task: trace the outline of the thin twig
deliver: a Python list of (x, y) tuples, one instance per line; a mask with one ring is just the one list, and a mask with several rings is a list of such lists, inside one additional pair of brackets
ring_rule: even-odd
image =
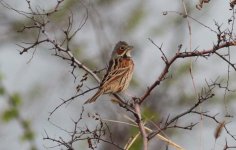
[(154, 88), (161, 83), (166, 76), (169, 71), (169, 69), (174, 62), (178, 59), (181, 58), (194, 57), (203, 56), (201, 57), (209, 56), (213, 53), (214, 53), (218, 50), (226, 47), (235, 46), (236, 42), (232, 41), (228, 42), (226, 42), (221, 44), (218, 46), (214, 46), (213, 48), (206, 50), (197, 51), (187, 52), (179, 52), (174, 55), (168, 62), (165, 66), (161, 73), (155, 82), (150, 86), (148, 88), (141, 98), (140, 99), (140, 104), (144, 102), (146, 98), (150, 95)]
[[(165, 142), (169, 145), (172, 146), (178, 150), (183, 150), (183, 148), (174, 142), (169, 139), (168, 139), (163, 136), (159, 134), (156, 135), (156, 136), (158, 140), (161, 140)], [(102, 119), (104, 121), (110, 122), (123, 124), (135, 127), (137, 127), (139, 126), (135, 124), (137, 124), (134, 120), (127, 116), (124, 116), (125, 118), (134, 123), (134, 124), (126, 122), (118, 121), (116, 120)], [(145, 128), (149, 133), (153, 132), (153, 130), (145, 126)]]

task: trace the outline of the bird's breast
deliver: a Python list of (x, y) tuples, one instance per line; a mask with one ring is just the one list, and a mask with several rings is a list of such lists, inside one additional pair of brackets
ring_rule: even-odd
[(133, 66), (134, 64), (132, 59), (130, 58), (124, 58), (120, 59), (120, 64), (122, 68), (128, 67), (129, 66)]

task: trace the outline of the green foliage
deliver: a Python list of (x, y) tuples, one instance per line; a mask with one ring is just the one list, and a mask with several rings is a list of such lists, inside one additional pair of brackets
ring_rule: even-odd
[[(143, 145), (142, 140), (141, 136), (140, 138), (141, 135), (138, 136), (140, 137), (138, 137), (130, 148), (129, 150), (141, 150), (142, 148), (142, 143)], [(131, 132), (134, 137), (139, 131), (140, 130), (136, 127), (132, 127)]]
[[(23, 119), (22, 118), (18, 109), (18, 107), (21, 103), (22, 101), (20, 95), (18, 93), (14, 93), (16, 94), (11, 95), (9, 99), (10, 104), (11, 104), (9, 108), (4, 111), (2, 115), (2, 120), (6, 122), (8, 122), (14, 119), (16, 119), (19, 123), (23, 129), (24, 131), (21, 137), (19, 138), (23, 141), (27, 141), (30, 142), (34, 140), (35, 136), (34, 132), (31, 128), (31, 124), (30, 121)], [(30, 149), (33, 150), (37, 150), (37, 149), (34, 144), (32, 144)]]
[(98, 0), (95, 2), (99, 5), (106, 5), (111, 4), (116, 1), (112, 0)]
[(227, 96), (227, 101), (230, 102), (234, 102), (236, 99), (236, 92), (231, 92), (233, 93), (229, 93)]
[(14, 94), (10, 96), (10, 102), (13, 107), (18, 107), (21, 103), (22, 101), (20, 96), (19, 93), (14, 93)]
[(12, 120), (13, 119), (17, 118), (19, 114), (19, 113), (18, 109), (14, 108), (10, 108), (10, 109), (5, 110), (2, 115), (2, 120), (6, 122), (8, 122)]
[(37, 85), (32, 85), (34, 86), (30, 87), (30, 91), (29, 89), (27, 97), (32, 100), (33, 100), (39, 97), (43, 94), (43, 90), (41, 86), (39, 84), (35, 84)]
[(38, 149), (34, 146), (33, 146), (29, 149), (32, 150), (36, 150)]
[[(174, 84), (176, 84), (180, 83), (180, 81), (182, 82), (181, 78), (182, 80), (182, 78), (186, 78), (186, 74), (187, 74), (191, 73), (189, 71), (191, 64), (190, 66), (190, 62), (186, 62), (186, 63), (181, 64), (177, 66), (172, 66), (169, 71), (171, 76), (172, 76), (172, 79), (166, 80), (165, 83), (168, 87), (173, 87)], [(178, 89), (181, 90), (183, 89)]]
[(0, 73), (0, 95), (4, 95), (5, 93), (5, 89), (1, 83), (2, 79), (3, 81), (3, 76), (1, 72)]
[(80, 58), (79, 57), (81, 54), (81, 47), (77, 47), (73, 49), (73, 54), (76, 58)]
[(143, 143), (141, 137), (139, 136), (130, 148), (130, 150), (141, 150), (142, 148)]
[(138, 87), (139, 85), (139, 80), (134, 76), (136, 75), (134, 75), (131, 81), (131, 84), (129, 84), (133, 86), (131, 87)]
[(193, 104), (196, 100), (196, 95), (193, 93), (187, 93), (181, 92), (181, 94), (179, 98), (177, 99), (179, 99), (178, 103), (180, 106), (185, 105), (189, 105)]
[(2, 73), (0, 71), (0, 81), (2, 81), (4, 77)]
[(21, 140), (24, 141), (32, 141), (34, 139), (35, 135), (33, 131), (29, 129), (27, 130), (25, 130), (25, 131), (21, 137)]
[(147, 120), (158, 120), (159, 118), (158, 114), (154, 111), (148, 107), (145, 107), (143, 111), (142, 112), (142, 116)]
[(12, 21), (12, 22), (9, 27), (12, 29), (8, 29), (15, 32), (12, 32), (12, 34), (5, 37), (6, 38), (8, 38), (18, 40), (22, 39), (22, 38), (30, 40), (36, 38), (37, 34), (36, 30), (25, 30), (25, 32), (21, 32), (21, 34), (17, 34), (16, 30), (17, 31), (21, 31), (24, 27), (24, 25), (29, 24), (33, 24), (33, 23), (30, 19), (26, 18), (21, 20), (16, 20)]
[(179, 65), (178, 69), (175, 70), (176, 77), (177, 76), (181, 76), (186, 74), (189, 73), (189, 72), (191, 65), (189, 60), (188, 62), (184, 63), (181, 65)]
[(145, 17), (145, 13), (142, 3), (139, 3), (136, 7), (130, 14), (129, 19), (128, 17), (128, 22), (126, 27), (126, 31), (131, 31), (135, 29), (139, 24), (140, 26), (140, 24), (144, 18)]
[[(70, 1), (65, 1), (61, 6), (58, 12), (57, 10), (55, 13), (50, 14), (49, 19), (50, 17), (51, 21), (55, 21), (55, 23), (60, 23), (62, 19), (63, 20), (66, 20), (67, 22), (68, 17), (67, 19), (68, 15), (71, 15), (71, 10), (73, 7), (78, 7), (78, 1), (76, 0), (68, 0)], [(82, 10), (77, 8), (77, 11), (79, 11)]]
[[(24, 130), (24, 132), (22, 136), (21, 135), (21, 140), (24, 141), (33, 141), (35, 136), (34, 132), (31, 129), (31, 125), (29, 121), (22, 119), (22, 116), (21, 118), (19, 110), (18, 108), (21, 104), (22, 103), (22, 99), (19, 93), (13, 93), (12, 95), (8, 95), (6, 91), (5, 93), (5, 89), (4, 87), (0, 85), (0, 95), (7, 97), (8, 97), (9, 107), (3, 112), (1, 117), (4, 122), (8, 122), (14, 119), (16, 119)], [(32, 144), (30, 150), (36, 150), (37, 148), (33, 145)]]
[(0, 87), (0, 95), (4, 95), (5, 93), (5, 91), (4, 87)]
[(191, 73), (189, 72), (191, 65), (189, 60), (188, 62), (180, 64), (177, 66), (172, 66), (170, 69), (170, 73), (174, 78), (174, 80), (169, 80), (166, 82), (171, 82), (172, 85), (173, 83), (174, 82), (179, 82), (179, 81), (182, 77), (186, 78), (186, 74), (187, 74)]
[(21, 123), (23, 128), (27, 130), (28, 129), (30, 129), (30, 125), (31, 125), (30, 121), (26, 120), (23, 120), (22, 123)]

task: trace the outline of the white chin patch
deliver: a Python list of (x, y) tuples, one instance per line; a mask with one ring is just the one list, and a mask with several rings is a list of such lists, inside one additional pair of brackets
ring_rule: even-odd
[(131, 51), (129, 51), (131, 50), (127, 51), (126, 56), (131, 57)]

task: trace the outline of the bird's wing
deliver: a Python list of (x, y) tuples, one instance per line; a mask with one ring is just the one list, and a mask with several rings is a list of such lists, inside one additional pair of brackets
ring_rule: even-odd
[(109, 64), (109, 66), (107, 72), (104, 77), (102, 81), (100, 86), (105, 86), (118, 79), (119, 78), (121, 78), (125, 74), (130, 71), (131, 68), (129, 66), (123, 67), (119, 66), (119, 62), (118, 61), (120, 60), (115, 59), (117, 60), (111, 60)]

